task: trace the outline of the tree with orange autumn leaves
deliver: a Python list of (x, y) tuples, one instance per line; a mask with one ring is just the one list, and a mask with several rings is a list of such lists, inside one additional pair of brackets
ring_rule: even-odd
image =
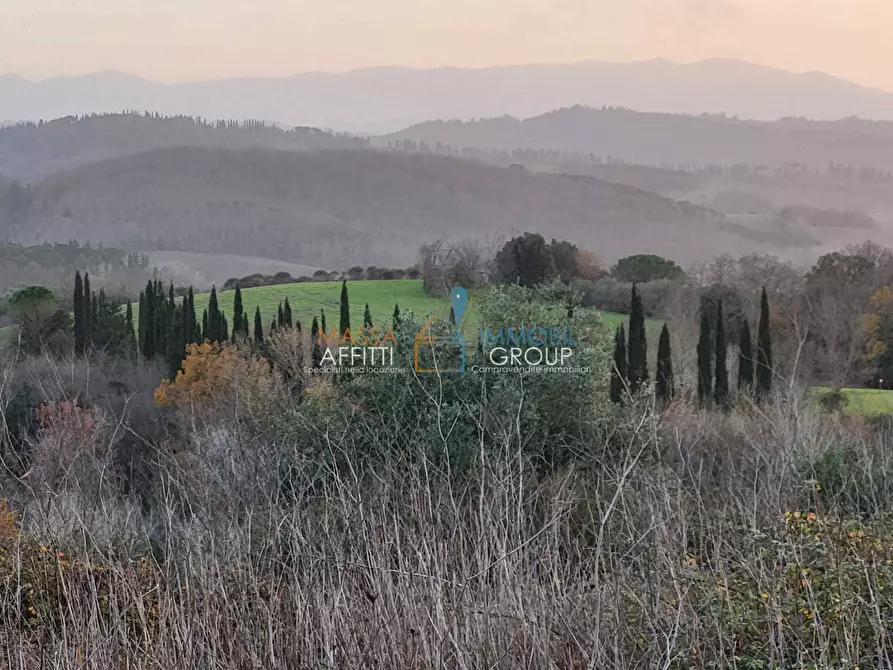
[(189, 344), (186, 348), (186, 357), (174, 380), (163, 380), (154, 393), (155, 402), (161, 406), (183, 408), (195, 406), (214, 407), (236, 403), (243, 407), (258, 409), (271, 402), (274, 392), (275, 378), (268, 362), (234, 346), (205, 341), (201, 344)]

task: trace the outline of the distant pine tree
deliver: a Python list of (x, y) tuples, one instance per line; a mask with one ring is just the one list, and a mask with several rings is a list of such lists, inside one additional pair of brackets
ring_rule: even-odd
[(623, 324), (615, 331), (615, 343), (610, 385), (610, 396), (612, 401), (617, 404), (621, 403), (625, 395), (627, 383), (627, 363), (626, 336)]
[(714, 341), (711, 330), (709, 317), (706, 310), (702, 306), (700, 324), (700, 335), (697, 348), (698, 385), (697, 390), (699, 402), (704, 405), (712, 398), (712, 382), (714, 374), (713, 365), (713, 351)]
[(675, 394), (675, 386), (672, 360), (670, 336), (667, 324), (665, 322), (660, 335), (657, 357), (656, 378), (656, 394), (659, 401), (664, 405), (672, 401)]
[(727, 347), (725, 335), (722, 299), (717, 301), (716, 331), (714, 355), (715, 355), (715, 371), (714, 396), (716, 404), (719, 408), (726, 409), (729, 404), (729, 383), (727, 365)]
[(739, 333), (739, 341), (738, 346), (739, 350), (737, 388), (740, 392), (749, 394), (753, 392), (754, 376), (754, 362), (752, 338), (748, 320), (744, 317)]
[(261, 312), (260, 313), (259, 305), (256, 309), (254, 320), (254, 337), (255, 343), (259, 345), (264, 343), (264, 336)]
[(366, 303), (364, 313), (364, 328), (370, 328), (374, 326), (368, 302)]
[(756, 388), (758, 400), (768, 395), (771, 391), (773, 376), (773, 361), (769, 304), (766, 290), (763, 286), (761, 298), (761, 311), (758, 332), (756, 378)]
[(85, 320), (84, 307), (84, 291), (83, 282), (79, 270), (75, 274), (75, 278), (73, 298), (74, 320), (74, 335), (75, 353), (81, 357), (85, 352), (86, 342)]

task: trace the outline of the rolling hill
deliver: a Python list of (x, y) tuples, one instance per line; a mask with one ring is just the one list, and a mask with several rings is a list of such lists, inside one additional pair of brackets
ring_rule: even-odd
[(764, 122), (709, 115), (693, 116), (637, 112), (618, 108), (598, 109), (576, 106), (521, 120), (507, 116), (469, 121), (429, 121), (377, 139), (382, 144), (396, 140), (408, 140), (435, 146), (439, 142), (455, 149), (510, 152), (523, 149), (602, 157), (636, 164), (656, 166), (761, 166), (768, 171), (775, 168), (798, 166), (812, 170), (827, 170), (830, 163), (893, 171), (893, 123), (860, 121), (855, 119), (833, 122), (815, 122), (798, 119)]
[(742, 252), (764, 250), (765, 245), (740, 231), (715, 212), (640, 190), (588, 177), (540, 174), (453, 158), (368, 151), (279, 152), (256, 150), (227, 150), (179, 147), (158, 150), (88, 165), (55, 174), (31, 187), (29, 207), (16, 224), (0, 232), (27, 242), (76, 239), (140, 249), (252, 255), (338, 270), (354, 265), (405, 266), (415, 261), (419, 245), (443, 237), (481, 239), (529, 231), (573, 242), (598, 252), (606, 261), (631, 253), (650, 252), (666, 255), (685, 263), (734, 248)]
[(368, 144), (365, 140), (327, 133), (313, 128), (297, 128), (289, 131), (256, 122), (241, 123), (223, 122), (210, 123), (191, 117), (166, 118), (155, 114), (111, 114), (61, 118), (48, 122), (18, 124), (0, 129), (0, 173), (28, 182), (35, 180), (55, 172), (98, 161), (140, 153), (159, 148), (186, 146), (235, 149), (310, 150), (363, 148)]

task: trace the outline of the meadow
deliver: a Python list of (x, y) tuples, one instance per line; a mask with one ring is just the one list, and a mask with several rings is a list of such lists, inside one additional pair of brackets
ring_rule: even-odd
[[(845, 388), (841, 390), (844, 400), (843, 413), (852, 416), (864, 416), (873, 417), (893, 414), (893, 391), (888, 390), (864, 388)], [(817, 388), (813, 391), (818, 399), (832, 391), (828, 388)]]
[[(348, 282), (351, 324), (362, 325), (365, 305), (369, 305), (374, 325), (391, 324), (395, 303), (401, 311), (410, 310), (422, 320), (431, 314), (446, 318), (450, 310), (448, 299), (429, 296), (424, 293), (421, 280), (368, 280)], [(325, 310), (328, 325), (330, 329), (339, 322), (341, 281), (306, 282), (242, 289), (244, 309), (252, 319), (256, 307), (260, 307), (265, 329), (275, 317), (279, 303), (288, 298), (295, 318), (301, 321), (302, 327), (309, 328), (313, 318)], [(472, 292), (461, 325), (465, 335), (472, 335), (480, 324), (479, 305), (480, 292)], [(227, 316), (232, 315), (234, 292), (229, 290), (218, 293), (219, 306)], [(605, 325), (612, 331), (628, 319), (626, 315), (601, 311)], [(656, 346), (663, 321), (650, 318), (647, 323), (648, 339)], [(195, 296), (196, 311), (199, 315), (207, 306), (210, 293), (202, 293)]]

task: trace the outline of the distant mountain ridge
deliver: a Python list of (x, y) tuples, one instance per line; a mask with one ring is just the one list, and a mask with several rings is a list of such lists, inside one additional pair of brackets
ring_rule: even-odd
[(525, 118), (572, 105), (619, 106), (645, 111), (692, 114), (724, 113), (745, 118), (772, 120), (784, 117), (835, 119), (853, 116), (893, 120), (893, 94), (815, 72), (799, 74), (732, 60), (715, 59), (686, 64), (661, 59), (629, 63), (589, 62), (478, 68), (413, 69), (394, 67), (371, 68), (336, 74), (312, 72), (279, 79), (245, 78), (168, 85), (116, 72), (33, 81), (12, 75), (0, 76), (0, 119), (40, 120), (76, 114), (138, 110), (216, 118), (259, 119), (297, 126), (311, 126), (358, 133), (384, 134), (430, 119), (469, 119), (507, 115)]

